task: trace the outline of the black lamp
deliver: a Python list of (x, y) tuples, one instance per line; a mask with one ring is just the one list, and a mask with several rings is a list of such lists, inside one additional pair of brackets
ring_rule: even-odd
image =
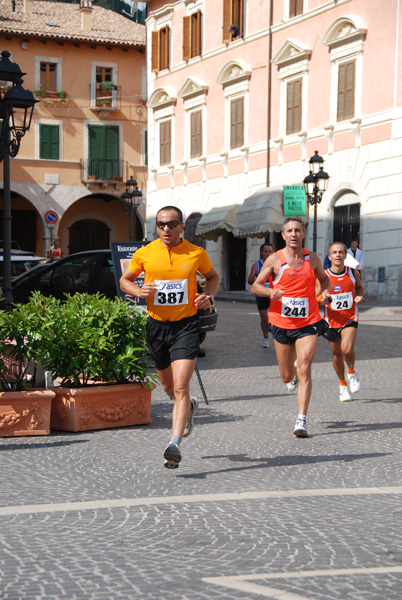
[(327, 188), (329, 177), (329, 175), (323, 170), (324, 160), (315, 150), (314, 156), (310, 157), (309, 164), (310, 168), (309, 175), (305, 177), (303, 182), (305, 187), (306, 194), (309, 202), (314, 208), (313, 244), (313, 251), (317, 252), (317, 204), (321, 203), (322, 197)]

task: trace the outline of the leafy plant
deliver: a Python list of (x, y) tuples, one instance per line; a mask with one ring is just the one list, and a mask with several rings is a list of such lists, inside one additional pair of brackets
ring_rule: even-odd
[(104, 90), (106, 91), (110, 91), (114, 90), (116, 86), (115, 85), (113, 82), (109, 81), (105, 81), (100, 84), (102, 85)]
[(34, 95), (37, 99), (42, 99), (46, 97), (46, 90), (42, 89), (36, 89), (32, 91)]
[(58, 92), (58, 94), (62, 102), (65, 100), (66, 96), (67, 95), (65, 91), (62, 90)]
[[(4, 361), (5, 351), (12, 353), (13, 359), (21, 366), (18, 375), (18, 384), (22, 390), (26, 387), (26, 360), (33, 360), (36, 364), (41, 363), (45, 369), (51, 371), (54, 378), (60, 378), (62, 387), (82, 387), (99, 383), (120, 383), (141, 382), (151, 387), (154, 376), (150, 375), (151, 361), (146, 344), (146, 315), (120, 299), (110, 300), (101, 295), (82, 294), (68, 295), (65, 302), (43, 296), (38, 291), (31, 295), (29, 303), (22, 305), (17, 305), (11, 314), (3, 313), (1, 317), (0, 326), (2, 342), (0, 342), (0, 355)], [(0, 380), (2, 384), (9, 376), (9, 371), (0, 365)], [(16, 344), (10, 351), (10, 340), (15, 340)]]
[[(15, 390), (20, 391), (30, 387), (35, 387), (36, 379), (36, 367), (32, 368), (34, 373), (28, 374), (29, 364), (37, 365), (47, 350), (48, 339), (52, 329), (52, 314), (58, 301), (53, 298), (45, 298), (38, 293), (34, 293), (27, 304), (16, 305), (13, 311), (9, 313), (0, 310), (0, 389), (6, 391)], [(46, 300), (45, 307), (42, 299)]]

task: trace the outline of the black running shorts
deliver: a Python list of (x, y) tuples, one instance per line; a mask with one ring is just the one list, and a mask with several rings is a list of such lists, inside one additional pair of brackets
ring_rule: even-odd
[(270, 303), (270, 298), (268, 297), (256, 297), (257, 306), (258, 310), (265, 310), (269, 309)]
[(199, 350), (199, 344), (200, 324), (198, 316), (193, 316), (184, 318), (178, 321), (159, 321), (149, 317), (147, 321), (147, 341), (151, 356), (155, 365), (156, 369), (161, 370), (168, 368), (173, 361), (185, 359), (192, 359), (196, 358)]
[(300, 328), (294, 329), (286, 329), (280, 328), (270, 324), (270, 330), (274, 338), (278, 343), (285, 344), (290, 344), (294, 343), (297, 339), (308, 336), (313, 335), (321, 335), (322, 331), (321, 321)]

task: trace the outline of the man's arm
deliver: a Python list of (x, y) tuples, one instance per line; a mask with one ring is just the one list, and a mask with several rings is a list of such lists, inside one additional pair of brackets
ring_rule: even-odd
[(128, 267), (122, 275), (119, 282), (121, 290), (127, 294), (135, 296), (141, 298), (145, 298), (154, 294), (156, 290), (154, 282), (149, 282), (140, 287), (134, 283), (135, 280), (141, 272), (133, 273)]
[(209, 304), (208, 296), (215, 297), (218, 291), (219, 285), (219, 276), (217, 272), (213, 266), (208, 272), (203, 274), (206, 280), (206, 282), (203, 294), (196, 294), (195, 301), (195, 306), (198, 308), (205, 308), (205, 301), (207, 300)]
[(331, 290), (331, 283), (329, 278), (325, 272), (322, 265), (321, 261), (319, 257), (316, 253), (310, 253), (310, 257), (311, 265), (315, 273), (317, 279), (320, 283), (321, 289), (322, 303), (327, 305), (331, 304), (332, 300), (330, 292)]
[(258, 267), (258, 263), (257, 262), (252, 265), (248, 278), (248, 284), (252, 285), (254, 282), (257, 276)]
[(359, 304), (363, 303), (363, 288), (360, 275), (358, 270), (356, 268), (354, 271), (355, 281), (356, 279), (355, 288), (355, 300), (356, 304)]
[(275, 265), (279, 262), (279, 258), (277, 253), (272, 253), (265, 261), (261, 270), (252, 286), (251, 290), (253, 294), (260, 296), (268, 297), (274, 300), (279, 300), (283, 293), (280, 289), (274, 289), (270, 287), (268, 288), (263, 285), (268, 280), (270, 276), (276, 274), (275, 269)]

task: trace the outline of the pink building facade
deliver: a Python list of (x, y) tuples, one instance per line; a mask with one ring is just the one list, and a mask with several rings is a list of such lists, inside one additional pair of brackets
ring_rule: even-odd
[[(280, 247), (280, 225), (285, 216), (287, 186), (301, 186), (309, 171), (309, 158), (317, 151), (324, 158), (324, 169), (330, 176), (328, 188), (317, 208), (317, 250), (323, 261), (329, 244), (336, 239), (348, 243), (357, 237), (364, 257), (362, 274), (367, 297), (402, 300), (402, 149), (401, 8), (400, 0), (271, 0), (180, 0), (176, 2), (149, 0), (147, 24), (148, 146), (147, 226), (149, 239), (154, 235), (155, 214), (159, 208), (170, 203), (183, 209), (187, 238), (204, 242), (221, 276), (224, 290), (247, 289), (246, 278), (252, 263), (259, 257), (258, 248), (266, 239)], [(306, 247), (312, 248), (313, 208), (300, 200), (296, 210), (308, 223)]]

